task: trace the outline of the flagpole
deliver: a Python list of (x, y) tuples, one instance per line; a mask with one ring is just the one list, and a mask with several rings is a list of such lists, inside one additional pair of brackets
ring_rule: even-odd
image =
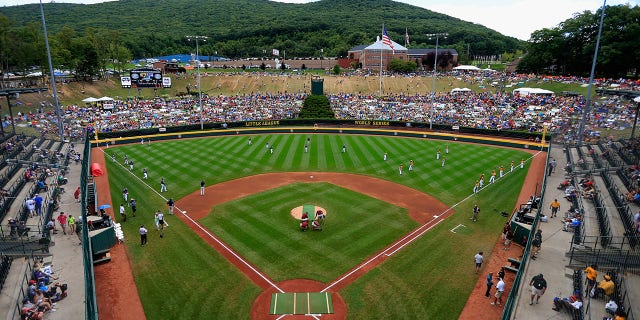
[(382, 97), (382, 68), (383, 60), (382, 55), (383, 51), (384, 50), (380, 49), (380, 66), (379, 83), (379, 97)]
[[(382, 97), (382, 62), (383, 64), (382, 53), (383, 51), (381, 46), (379, 50), (380, 50), (380, 63), (379, 82), (379, 97)], [(382, 36), (383, 38), (385, 32), (384, 23), (382, 25), (382, 32), (380, 40), (382, 45), (383, 39), (382, 41)]]

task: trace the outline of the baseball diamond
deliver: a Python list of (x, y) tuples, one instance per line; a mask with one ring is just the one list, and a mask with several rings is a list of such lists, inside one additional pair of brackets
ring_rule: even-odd
[[(435, 319), (448, 319), (461, 312), (477, 278), (469, 269), (466, 262), (470, 253), (482, 248), (488, 256), (506, 218), (485, 213), (474, 225), (467, 224), (469, 211), (475, 202), (482, 207), (511, 211), (520, 197), (529, 164), (544, 158), (544, 152), (482, 145), (451, 140), (445, 141), (420, 138), (386, 137), (351, 134), (271, 134), (259, 132), (253, 136), (253, 144), (247, 146), (245, 132), (233, 136), (171, 140), (147, 145), (119, 143), (109, 148), (101, 147), (92, 149), (92, 161), (102, 164), (109, 176), (96, 178), (100, 200), (106, 202), (118, 198), (124, 184), (138, 201), (139, 219), (151, 219), (155, 209), (165, 210), (168, 197), (175, 199), (176, 215), (166, 217), (171, 225), (162, 238), (150, 236), (149, 244), (142, 248), (133, 241), (125, 243), (131, 274), (122, 276), (123, 285), (117, 294), (105, 289), (101, 282), (112, 267), (95, 266), (98, 303), (122, 305), (117, 296), (130, 289), (140, 302), (128, 302), (124, 309), (141, 307), (147, 319), (195, 317), (204, 313), (221, 318), (277, 319), (269, 311), (274, 293), (326, 292), (331, 294), (333, 313), (321, 315), (323, 319), (369, 318), (420, 315)], [(299, 239), (295, 214), (308, 204), (326, 213), (331, 226), (321, 232), (305, 234), (313, 238)], [(525, 170), (516, 170), (472, 195), (473, 182), (482, 171), (488, 174), (500, 166), (526, 158)], [(382, 161), (383, 149), (396, 161), (415, 162), (414, 169), (398, 176), (396, 162)], [(121, 160), (125, 156), (148, 169), (149, 180), (142, 179), (142, 172), (130, 172)], [(446, 146), (450, 150), (445, 168), (431, 156)], [(151, 265), (168, 276), (159, 281), (148, 269)], [(448, 231), (463, 222), (470, 232), (455, 233)], [(199, 181), (204, 178), (207, 182), (206, 196), (199, 195)], [(313, 142), (308, 154), (300, 147), (309, 136)], [(160, 177), (165, 179), (168, 191), (160, 194)], [(123, 226), (125, 232), (135, 230), (128, 220)], [(264, 146), (267, 142), (275, 148), (272, 154)], [(105, 310), (104, 318), (118, 318)], [(343, 145), (348, 146), (349, 153), (339, 152)], [(165, 292), (171, 292), (171, 303), (167, 300)], [(442, 313), (445, 300), (449, 311)], [(416, 303), (427, 299), (434, 303)], [(450, 284), (451, 276), (459, 280)]]

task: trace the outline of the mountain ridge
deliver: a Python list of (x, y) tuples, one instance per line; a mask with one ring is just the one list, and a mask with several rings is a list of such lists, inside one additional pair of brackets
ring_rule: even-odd
[[(113, 31), (117, 32), (123, 44), (131, 50), (134, 57), (152, 56), (193, 50), (193, 45), (186, 40), (185, 35), (208, 35), (212, 41), (202, 44), (203, 53), (216, 53), (233, 58), (256, 57), (274, 47), (287, 52), (287, 56), (346, 56), (347, 51), (353, 46), (373, 42), (380, 33), (383, 22), (392, 39), (403, 44), (405, 28), (409, 30), (412, 47), (420, 48), (433, 47), (436, 42), (427, 38), (426, 33), (447, 32), (450, 39), (441, 39), (440, 45), (454, 48), (463, 53), (471, 46), (471, 55), (496, 55), (524, 48), (524, 42), (504, 35), (480, 25), (411, 5), (388, 0), (323, 0), (301, 4), (293, 4), (262, 0), (219, 0), (206, 2), (195, 0), (123, 0), (94, 4), (78, 4), (54, 3), (44, 4), (45, 16), (49, 32), (55, 34), (66, 26), (80, 33), (89, 29)], [(39, 4), (28, 4), (0, 8), (0, 13), (14, 21), (16, 28), (40, 21)]]

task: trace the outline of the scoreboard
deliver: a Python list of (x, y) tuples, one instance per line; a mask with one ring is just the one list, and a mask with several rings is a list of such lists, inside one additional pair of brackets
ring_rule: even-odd
[(130, 71), (129, 77), (121, 77), (121, 84), (123, 88), (163, 88), (171, 87), (171, 79), (167, 77), (163, 78), (162, 72), (160, 69), (150, 68), (138, 68)]

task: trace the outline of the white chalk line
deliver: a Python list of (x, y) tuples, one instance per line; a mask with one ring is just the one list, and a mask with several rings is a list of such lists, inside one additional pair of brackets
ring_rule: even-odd
[(450, 230), (452, 233), (457, 233), (453, 230), (455, 230), (460, 227), (463, 226), (461, 227), (466, 227), (462, 224), (458, 224), (458, 225)]
[[(471, 194), (436, 216), (431, 220), (427, 222), (396, 242), (386, 249), (368, 260), (359, 265), (355, 268), (332, 283), (320, 292), (323, 292), (328, 290), (361, 269), (369, 264), (376, 259), (383, 255), (389, 257), (408, 245), (444, 220), (442, 219), (424, 230), (420, 230), (428, 225), (467, 200), (473, 197), (476, 194)], [(543, 151), (539, 151), (525, 160), (528, 161), (540, 154)], [(401, 243), (403, 243), (401, 246), (389, 253), (386, 252)], [(488, 186), (492, 184), (488, 184), (479, 190), (489, 187)], [(411, 237), (417, 232), (420, 232), (415, 237)], [(506, 175), (513, 172), (510, 171), (505, 174)], [(405, 242), (404, 242), (407, 238), (412, 238)], [(501, 179), (497, 181), (503, 180)]]
[[(225, 249), (225, 250), (231, 254), (243, 264), (246, 266), (271, 286), (282, 293), (286, 292), (280, 288), (274, 283), (260, 272), (254, 268), (254, 267), (228, 247), (228, 246), (212, 234), (206, 229), (193, 219), (184, 211), (175, 206), (174, 208), (178, 210), (181, 213), (190, 221), (195, 225), (203, 232)], [(136, 175), (131, 171), (129, 171), (131, 174), (144, 184), (155, 193), (163, 199), (167, 200), (163, 195), (154, 189), (142, 179)], [(127, 168), (123, 165), (116, 161), (114, 161), (126, 170)], [(104, 153), (104, 149), (100, 148), (99, 149)]]
[[(466, 197), (443, 212), (439, 215), (434, 217), (434, 219), (427, 222), (383, 251), (361, 264), (326, 287), (319, 292), (325, 292), (348, 277), (373, 261), (383, 255), (389, 257), (408, 245), (444, 220), (442, 219), (424, 230), (420, 231), (425, 226), (440, 218), (440, 217), (475, 195), (475, 193)], [(185, 217), (193, 223), (201, 230), (219, 244), (240, 261), (270, 285), (282, 293), (285, 293), (278, 286), (259, 272), (252, 266), (223, 243), (184, 212), (176, 207)], [(416, 232), (420, 232), (416, 236), (412, 238), (393, 251), (389, 253), (386, 252), (408, 238), (412, 237)], [(141, 179), (130, 171), (132, 175), (145, 184), (158, 195), (165, 200), (167, 199)], [(542, 149), (527, 159), (527, 161), (542, 153)], [(490, 186), (492, 184), (488, 184), (477, 191), (478, 192)], [(504, 174), (506, 175), (512, 173), (512, 170)], [(116, 161), (121, 166), (126, 169), (123, 165)], [(104, 149), (100, 148), (99, 149), (104, 153)]]

